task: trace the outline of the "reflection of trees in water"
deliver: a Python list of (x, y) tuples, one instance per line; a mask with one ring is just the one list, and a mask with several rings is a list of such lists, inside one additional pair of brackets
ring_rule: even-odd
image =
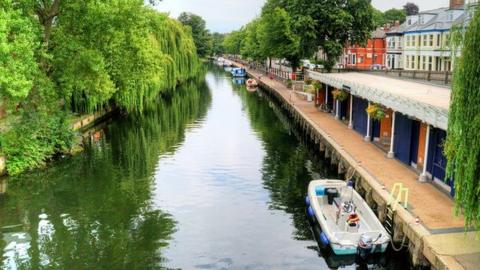
[[(271, 102), (267, 103), (265, 99), (258, 98), (260, 93), (251, 93), (246, 91), (244, 86), (234, 86), (235, 91), (242, 99), (248, 113), (253, 128), (262, 140), (266, 155), (263, 161), (262, 175), (265, 188), (271, 191), (271, 196), (270, 208), (283, 210), (293, 216), (294, 225), (297, 231), (293, 234), (296, 239), (312, 239), (310, 226), (306, 218), (304, 201), (309, 181), (313, 178), (326, 177), (334, 175), (327, 165), (320, 160), (314, 160), (313, 156), (304, 144), (299, 143), (298, 139), (288, 130), (276, 114), (281, 113), (279, 109)], [(270, 107), (266, 105), (270, 103)]]
[(31, 236), (28, 261), (18, 264), (19, 268), (34, 269), (160, 269), (163, 259), (160, 248), (168, 245), (168, 241), (175, 228), (175, 222), (172, 217), (151, 205), (152, 177), (160, 155), (173, 151), (184, 138), (185, 129), (206, 114), (212, 97), (203, 81), (197, 88), (196, 84), (188, 84), (176, 94), (168, 98), (160, 99), (155, 104), (150, 104), (145, 114), (128, 116), (107, 126), (104, 139), (86, 148), (85, 152), (71, 158), (60, 161), (43, 171), (31, 173), (10, 179), (11, 186), (7, 198), (0, 202), (0, 227), (13, 224), (23, 224), (23, 230)]

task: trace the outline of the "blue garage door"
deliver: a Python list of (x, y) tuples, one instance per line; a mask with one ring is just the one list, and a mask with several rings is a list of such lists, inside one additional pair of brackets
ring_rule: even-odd
[(368, 101), (357, 97), (353, 97), (353, 128), (360, 133), (365, 136), (367, 133), (367, 125), (368, 117), (366, 111), (366, 110), (368, 106)]
[[(427, 171), (434, 177), (440, 180), (445, 181), (446, 171), (447, 160), (443, 152), (443, 148), (444, 142), (446, 138), (446, 132), (443, 130), (435, 128), (431, 128), (430, 135), (429, 150), (429, 154), (427, 164)], [(447, 179), (446, 183), (451, 187), (451, 194), (453, 197), (455, 192), (454, 187), (454, 181), (451, 179)]]
[(404, 163), (410, 165), (411, 142), (412, 128), (412, 120), (406, 116), (400, 113), (396, 112), (395, 115), (395, 126), (394, 133), (395, 131), (394, 143), (394, 147), (395, 157)]

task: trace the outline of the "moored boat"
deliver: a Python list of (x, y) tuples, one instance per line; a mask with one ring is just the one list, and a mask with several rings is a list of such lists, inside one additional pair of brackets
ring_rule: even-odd
[(258, 84), (256, 80), (251, 78), (247, 80), (246, 84), (248, 88), (254, 88), (258, 87)]
[(231, 71), (230, 71), (233, 77), (245, 77), (246, 75), (246, 70), (243, 68), (232, 68)]
[(364, 256), (373, 253), (382, 253), (386, 251), (390, 241), (390, 237), (382, 225), (373, 212), (359, 194), (354, 190), (352, 186), (341, 180), (328, 180), (315, 180), (310, 182), (306, 202), (308, 206), (308, 214), (315, 219), (318, 223), (322, 230), (320, 237), (322, 243), (330, 246), (335, 254), (339, 255), (358, 254)]

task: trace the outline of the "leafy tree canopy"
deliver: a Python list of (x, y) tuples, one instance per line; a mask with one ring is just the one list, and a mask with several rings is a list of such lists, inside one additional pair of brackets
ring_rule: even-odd
[(404, 10), (407, 16), (414, 15), (418, 14), (419, 10), (419, 8), (416, 4), (411, 2), (407, 2), (403, 7)]
[(182, 24), (188, 26), (191, 30), (192, 34), (197, 50), (198, 55), (202, 57), (207, 56), (211, 54), (213, 45), (212, 42), (212, 37), (209, 32), (206, 28), (206, 23), (204, 19), (197, 15), (192, 13), (184, 12), (180, 14), (178, 19)]

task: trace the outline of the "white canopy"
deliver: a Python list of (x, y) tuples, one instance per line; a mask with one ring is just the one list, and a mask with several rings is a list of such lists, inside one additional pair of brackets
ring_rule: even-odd
[(308, 75), (311, 79), (316, 80), (338, 89), (349, 89), (352, 94), (368, 100), (372, 102), (381, 104), (386, 107), (411, 117), (416, 118), (435, 127), (446, 130), (448, 123), (448, 114), (451, 90), (449, 88), (423, 83), (355, 72), (337, 73), (321, 73), (309, 71)]

